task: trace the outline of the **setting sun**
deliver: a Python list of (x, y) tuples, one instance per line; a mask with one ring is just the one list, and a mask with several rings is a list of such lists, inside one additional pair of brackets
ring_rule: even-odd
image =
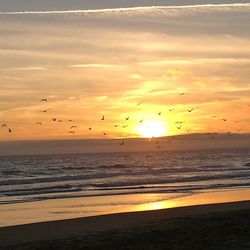
[(158, 137), (167, 135), (168, 131), (168, 129), (166, 125), (162, 122), (158, 121), (148, 121), (150, 122), (146, 122), (137, 127), (137, 132), (143, 137), (148, 137), (146, 138), (154, 137)]

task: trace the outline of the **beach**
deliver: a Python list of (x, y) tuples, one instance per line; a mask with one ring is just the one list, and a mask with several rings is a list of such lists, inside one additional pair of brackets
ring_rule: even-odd
[(164, 250), (250, 250), (250, 89), (249, 78), (250, 56), (250, 31), (249, 27), (250, 2), (245, 0), (191, 0), (187, 1), (169, 0), (139, 0), (133, 1), (111, 0), (94, 0), (90, 1), (68, 0), (40, 1), (22, 0), (0, 1), (0, 28), (1, 32), (0, 49), (1, 58), (0, 71), (0, 250)]
[(64, 155), (2, 157), (0, 163), (2, 174), (0, 178), (0, 250), (16, 249), (123, 249), (245, 249), (249, 249), (250, 227), (249, 150), (217, 151), (158, 152)]
[(182, 207), (165, 209), (150, 211), (132, 212), (73, 219), (45, 222), (14, 226), (0, 228), (0, 239), (1, 249), (110, 249), (250, 249), (250, 201), (223, 203)]

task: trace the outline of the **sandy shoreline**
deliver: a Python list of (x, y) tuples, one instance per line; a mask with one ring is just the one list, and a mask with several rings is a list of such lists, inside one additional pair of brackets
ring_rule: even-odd
[[(209, 217), (214, 218), (215, 214), (220, 217), (223, 218), (233, 212), (233, 215), (228, 217), (230, 218), (236, 215), (240, 218), (245, 217), (246, 213), (250, 214), (250, 201), (240, 201), (242, 202), (237, 202), (214, 204), (183, 207), (149, 211), (123, 213), (82, 218), (36, 223), (24, 225), (13, 226), (0, 228), (0, 245), (4, 250), (4, 246), (11, 245), (15, 245), (15, 248), (5, 248), (8, 249), (19, 249), (18, 244), (22, 243), (20, 246), (24, 244), (31, 244), (31, 248), (19, 248), (22, 249), (48, 249), (46, 248), (37, 248), (33, 244), (44, 244), (41, 242), (48, 242), (52, 241), (57, 243), (64, 242), (65, 239), (75, 238), (98, 234), (111, 234), (108, 232), (121, 232), (135, 230), (135, 232), (142, 232), (149, 229), (152, 223), (161, 227), (166, 227), (166, 223), (174, 219), (183, 220), (188, 218), (192, 219), (197, 218)], [(249, 219), (244, 222), (250, 224)]]

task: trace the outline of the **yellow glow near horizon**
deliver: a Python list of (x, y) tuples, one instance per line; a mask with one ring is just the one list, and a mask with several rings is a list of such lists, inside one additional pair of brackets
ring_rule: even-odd
[(140, 136), (148, 138), (155, 137), (159, 137), (164, 136), (168, 134), (168, 130), (167, 125), (160, 121), (147, 121), (149, 122), (145, 122), (137, 127), (136, 129)]

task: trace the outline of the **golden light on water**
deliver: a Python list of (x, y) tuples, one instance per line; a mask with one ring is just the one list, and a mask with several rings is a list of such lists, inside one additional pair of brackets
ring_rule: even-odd
[(136, 128), (138, 134), (142, 137), (150, 138), (153, 137), (157, 137), (166, 136), (168, 133), (169, 129), (165, 123), (161, 121), (147, 121), (140, 125)]
[(155, 202), (142, 204), (137, 206), (135, 209), (136, 211), (140, 211), (157, 210), (169, 208), (172, 208), (178, 205), (173, 201), (161, 201), (159, 202)]

